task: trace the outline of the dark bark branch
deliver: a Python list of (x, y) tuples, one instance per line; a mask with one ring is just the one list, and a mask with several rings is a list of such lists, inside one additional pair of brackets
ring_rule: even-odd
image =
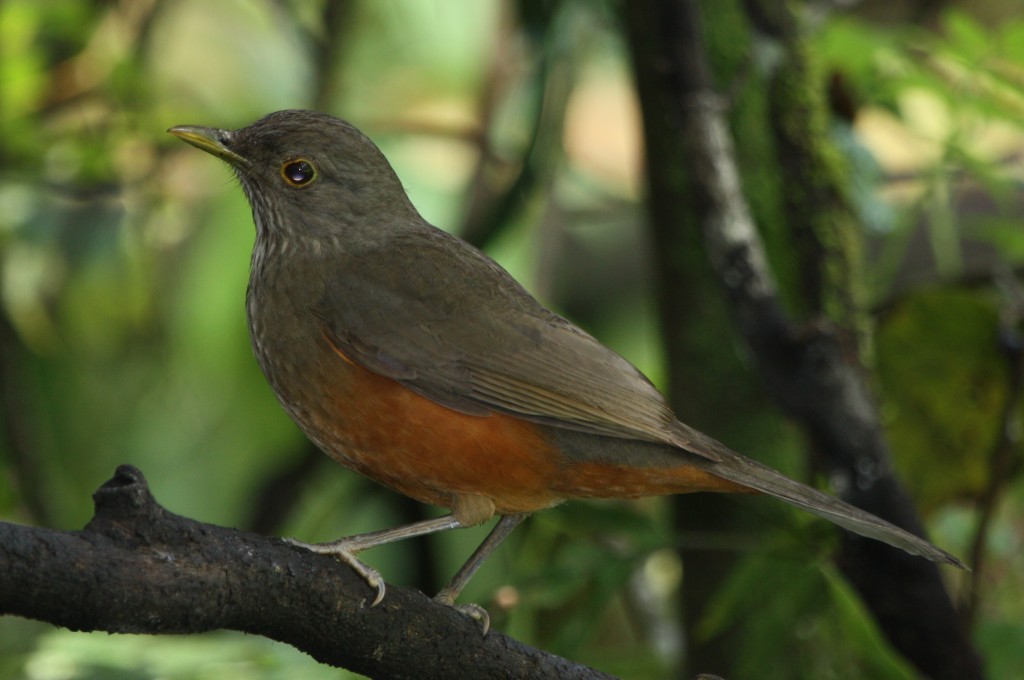
[[(693, 61), (679, 54), (702, 44), (693, 34), (699, 27), (681, 18), (679, 3), (646, 1), (623, 4), (643, 122), (648, 192), (646, 203), (652, 238), (671, 400), (677, 412), (689, 423), (718, 436), (728, 433), (734, 422), (721, 407), (721, 403), (741, 403), (746, 415), (766, 407), (744, 367), (720, 336), (729, 323), (724, 293), (705, 255), (698, 210), (693, 209), (690, 157), (680, 115), (678, 93), (684, 88), (678, 64)], [(687, 642), (686, 668), (729, 675), (735, 659), (736, 631), (729, 630), (711, 639), (703, 638), (698, 626), (737, 559), (737, 553), (705, 542), (686, 541), (680, 545), (680, 555), (687, 565), (680, 595)], [(687, 494), (672, 498), (675, 529), (683, 535), (728, 536), (750, 529), (750, 518), (738, 503), (713, 494)]]
[(327, 664), (344, 667), (374, 677), (423, 679), (461, 677), (527, 678), (606, 678), (610, 676), (522, 644), (495, 631), (483, 636), (474, 620), (415, 591), (389, 585), (384, 602), (369, 608), (370, 588), (349, 569), (334, 560), (289, 545), (277, 539), (196, 522), (169, 512), (155, 502), (140, 471), (124, 465), (94, 495), (96, 514), (83, 531), (63, 532), (0, 522), (0, 613), (42, 620), (75, 630), (100, 630), (123, 633), (184, 634), (224, 628), (260, 635), (289, 644)]
[[(909, 497), (893, 476), (876, 406), (858, 360), (826, 323), (796, 324), (789, 317), (778, 298), (776, 284), (741, 187), (731, 137), (724, 110), (714, 92), (704, 48), (696, 0), (679, 0), (668, 3), (632, 3), (630, 12), (646, 14), (642, 24), (661, 32), (660, 36), (645, 34), (645, 49), (660, 49), (661, 77), (639, 79), (642, 106), (662, 111), (668, 120), (645, 115), (645, 124), (657, 123), (658, 130), (646, 130), (649, 151), (654, 143), (682, 151), (677, 158), (658, 157), (675, 165), (661, 167), (648, 160), (651, 201), (693, 210), (702, 229), (707, 254), (727, 296), (736, 327), (751, 349), (761, 375), (774, 399), (805, 426), (832, 482), (846, 500), (922, 536), (924, 530)], [(981, 666), (946, 591), (936, 566), (879, 543), (846, 535), (839, 564), (893, 644), (919, 668), (933, 678), (981, 678)], [(687, 168), (688, 185), (676, 195), (655, 195), (675, 185), (663, 177), (677, 175), (682, 167)], [(674, 134), (681, 139), (666, 142)]]

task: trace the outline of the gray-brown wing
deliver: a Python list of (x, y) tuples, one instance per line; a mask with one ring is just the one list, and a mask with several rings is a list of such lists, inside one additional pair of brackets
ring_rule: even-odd
[(546, 423), (598, 434), (683, 445), (675, 416), (652, 384), (627, 361), (566, 320), (543, 308), (506, 272), (479, 251), (441, 231), (428, 227), (394, 234), (387, 246), (349, 255), (314, 309), (331, 341), (348, 357), (370, 370), (399, 381), (424, 396), (464, 413), (477, 414), (499, 411)]

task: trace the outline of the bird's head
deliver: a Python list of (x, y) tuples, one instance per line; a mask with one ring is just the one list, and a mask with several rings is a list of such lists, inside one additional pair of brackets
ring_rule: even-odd
[(287, 110), (270, 114), (246, 127), (234, 131), (196, 126), (171, 127), (168, 132), (230, 164), (236, 173), (251, 204), (258, 231), (263, 236), (337, 237), (359, 225), (374, 225), (380, 229), (400, 220), (418, 217), (391, 165), (373, 142), (351, 124), (325, 114), (302, 110)]

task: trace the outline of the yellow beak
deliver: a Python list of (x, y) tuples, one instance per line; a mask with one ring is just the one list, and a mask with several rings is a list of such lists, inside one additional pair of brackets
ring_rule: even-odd
[(184, 141), (223, 160), (236, 167), (245, 167), (250, 163), (246, 158), (229, 148), (234, 133), (230, 131), (198, 126), (173, 126), (167, 132), (178, 137)]

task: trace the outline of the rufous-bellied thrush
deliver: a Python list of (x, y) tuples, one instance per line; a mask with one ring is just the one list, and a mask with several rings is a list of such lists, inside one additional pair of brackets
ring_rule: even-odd
[(451, 605), (477, 567), (527, 514), (573, 498), (625, 498), (704, 491), (769, 494), (850, 530), (935, 561), (963, 566), (957, 558), (906, 531), (743, 456), (679, 421), (658, 390), (632, 365), (573, 324), (543, 307), (499, 265), (474, 247), (426, 222), (414, 208), (389, 162), (366, 136), (343, 120), (310, 111), (280, 111), (236, 131), (179, 125), (169, 132), (231, 164), (252, 207), (257, 232), (247, 296), (248, 323), (255, 355), (280, 403), (305, 434), (336, 461), (414, 499), (450, 509), (451, 515), (402, 527), (305, 547), (336, 556), (354, 567), (384, 597), (384, 580), (354, 556), (364, 549), (403, 538), (480, 523), (500, 515), (497, 526), (437, 598)]

